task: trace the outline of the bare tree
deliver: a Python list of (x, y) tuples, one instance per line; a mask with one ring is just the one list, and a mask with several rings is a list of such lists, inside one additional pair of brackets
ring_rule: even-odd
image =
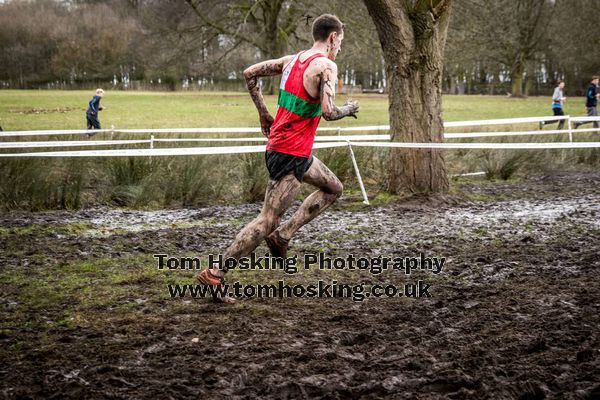
[[(329, 0), (328, 2), (318, 3), (313, 10), (315, 16), (325, 13), (332, 13), (338, 16), (346, 27), (341, 51), (336, 60), (340, 77), (340, 87), (342, 88), (344, 83), (360, 85), (364, 87), (385, 89), (385, 66), (383, 60), (383, 55), (375, 26), (368, 20), (364, 20), (368, 12), (362, 0)], [(307, 26), (307, 31), (310, 31), (310, 26)]]
[(548, 48), (548, 58), (555, 61), (554, 65), (547, 66), (548, 73), (554, 74), (554, 78), (564, 78), (567, 82), (570, 94), (577, 93), (583, 95), (592, 75), (597, 75), (600, 71), (600, 59), (598, 55), (598, 43), (600, 43), (600, 28), (598, 30), (600, 10), (600, 2), (593, 0), (557, 0), (555, 15), (548, 30), (551, 40), (551, 44)]
[(133, 19), (120, 17), (114, 9), (103, 3), (99, 2), (98, 4), (91, 4), (71, 10), (68, 21), (53, 27), (53, 37), (57, 39), (56, 49), (52, 55), (50, 62), (53, 71), (56, 75), (78, 80), (98, 80), (103, 79), (110, 80), (114, 73), (117, 66), (135, 63), (130, 51), (134, 35), (138, 27)]
[(457, 10), (463, 21), (468, 20), (472, 22), (462, 29), (466, 31), (467, 44), (476, 49), (479, 59), (488, 60), (504, 66), (508, 71), (511, 83), (511, 92), (513, 97), (524, 97), (524, 80), (527, 70), (531, 71), (531, 64), (548, 41), (548, 30), (552, 23), (557, 0), (497, 0), (492, 2), (481, 0), (456, 0)]
[[(236, 48), (240, 43), (248, 43), (260, 51), (261, 57), (269, 59), (281, 57), (287, 52), (289, 41), (294, 37), (298, 39), (296, 31), (312, 1), (262, 0), (258, 1), (246, 0), (240, 0), (227, 4), (220, 2), (211, 2), (203, 0), (184, 0), (199, 19), (201, 25), (229, 38), (235, 42), (232, 48)], [(273, 93), (273, 86), (269, 85), (268, 92)], [(219, 10), (219, 12), (209, 12), (208, 10)]]
[[(441, 87), (444, 49), (450, 14), (451, 0), (363, 0), (376, 26), (384, 55), (388, 80), (390, 120), (392, 141), (400, 142), (443, 142), (443, 132)], [(389, 191), (396, 193), (404, 191), (415, 192), (446, 192), (449, 188), (444, 156), (440, 150), (424, 149), (392, 149), (391, 155)]]
[(35, 4), (27, 2), (18, 2), (0, 3), (0, 79), (10, 81), (22, 88), (27, 87), (29, 81), (47, 81), (53, 78), (48, 61), (56, 47), (56, 41), (52, 34), (53, 27), (63, 22), (60, 16), (62, 5), (47, 0), (39, 1)]

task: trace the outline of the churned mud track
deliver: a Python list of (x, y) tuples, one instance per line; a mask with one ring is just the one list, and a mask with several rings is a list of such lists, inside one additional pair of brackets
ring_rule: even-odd
[(567, 172), (510, 183), (491, 183), (476, 179), (462, 185), (462, 197), (423, 202), (418, 199), (368, 208), (346, 201), (300, 230), (290, 249), (293, 255), (324, 251), (334, 256), (411, 256), (419, 253), (446, 258), (443, 271), (437, 275), (425, 272), (407, 276), (398, 270), (376, 275), (359, 271), (311, 271), (286, 277), (281, 271), (235, 272), (231, 278), (245, 283), (289, 279), (306, 283), (322, 278), (354, 283), (396, 283), (421, 279), (430, 283), (432, 298), (368, 299), (359, 303), (349, 299), (250, 299), (233, 306), (218, 306), (199, 299), (169, 298), (166, 283), (193, 283), (193, 271), (158, 272), (152, 253), (183, 255), (218, 253), (258, 211), (261, 204), (152, 212), (112, 210), (0, 214), (1, 317), (0, 392), (3, 398), (229, 398), (250, 399), (439, 398), (594, 399), (600, 396), (600, 172)]

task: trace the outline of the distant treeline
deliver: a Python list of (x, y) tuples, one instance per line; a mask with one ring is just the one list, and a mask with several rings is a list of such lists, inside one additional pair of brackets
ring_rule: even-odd
[[(261, 59), (277, 57), (311, 45), (310, 26), (314, 17), (324, 12), (336, 13), (347, 24), (346, 36), (338, 62), (340, 77), (347, 89), (385, 90), (386, 84), (385, 68), (377, 35), (362, 0), (301, 0), (267, 0), (259, 2), (247, 0), (6, 0), (0, 4), (0, 88), (91, 88), (97, 86), (137, 90), (244, 90), (240, 74), (246, 66)], [(454, 0), (452, 20), (446, 46), (443, 90), (448, 93), (533, 95), (548, 94), (558, 79), (566, 79), (568, 95), (582, 94), (591, 75), (600, 73), (600, 62), (598, 57), (600, 0)], [(277, 82), (265, 81), (266, 89), (272, 92)]]

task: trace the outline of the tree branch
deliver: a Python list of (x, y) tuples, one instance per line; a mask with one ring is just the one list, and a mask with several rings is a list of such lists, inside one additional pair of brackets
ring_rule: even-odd
[(251, 44), (262, 50), (262, 45), (250, 38), (240, 35), (239, 32), (234, 32), (230, 31), (224, 27), (212, 21), (205, 17), (203, 13), (199, 10), (198, 5), (192, 0), (185, 0), (187, 4), (191, 7), (194, 12), (205, 24), (223, 34), (228, 35)]

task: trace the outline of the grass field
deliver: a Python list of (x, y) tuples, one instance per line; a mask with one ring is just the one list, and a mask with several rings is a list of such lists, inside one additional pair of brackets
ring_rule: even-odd
[[(101, 103), (107, 108), (99, 114), (103, 127), (130, 128), (213, 127), (258, 126), (257, 115), (252, 101), (246, 93), (158, 92), (138, 92), (108, 91)], [(2, 90), (0, 94), (0, 125), (6, 130), (85, 129), (85, 110), (92, 95), (91, 91), (32, 91)], [(533, 97), (525, 99), (512, 99), (502, 96), (448, 96), (443, 97), (444, 120), (449, 121), (536, 116), (541, 116), (550, 114), (549, 97)], [(356, 126), (388, 123), (388, 104), (387, 95), (353, 95), (360, 103), (359, 119), (347, 119), (331, 122), (322, 121), (320, 126)], [(583, 99), (575, 99), (565, 109), (573, 115), (579, 115), (583, 110)], [(274, 113), (276, 96), (266, 96), (267, 103)], [(338, 95), (338, 104), (342, 103), (348, 96)]]

